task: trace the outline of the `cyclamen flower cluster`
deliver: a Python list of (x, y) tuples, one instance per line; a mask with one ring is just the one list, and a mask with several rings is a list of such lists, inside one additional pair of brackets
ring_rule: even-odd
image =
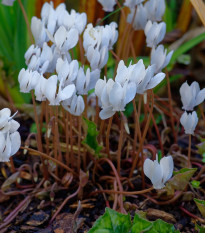
[(20, 126), (20, 125), (17, 121), (13, 120), (13, 117), (17, 114), (15, 113), (12, 117), (10, 109), (6, 108), (5, 108), (0, 111), (0, 161), (3, 162), (8, 162), (10, 157), (11, 156), (15, 154), (19, 149), (21, 144), (21, 140), (19, 132), (17, 131)]
[(133, 26), (134, 30), (138, 30), (143, 29), (146, 37), (147, 48), (148, 47), (152, 48), (151, 55), (151, 65), (155, 64), (156, 68), (155, 73), (159, 72), (165, 67), (169, 64), (171, 58), (174, 51), (172, 51), (167, 54), (167, 50), (165, 49), (163, 45), (158, 45), (164, 38), (166, 31), (166, 25), (164, 22), (160, 22), (165, 11), (165, 0), (148, 0), (143, 6), (142, 1), (136, 0), (126, 0), (124, 5), (129, 7), (131, 11), (126, 20)]
[(117, 24), (113, 22), (108, 25), (104, 26), (99, 26), (93, 27), (93, 25), (92, 24), (88, 24), (83, 36), (83, 46), (85, 51), (85, 55), (91, 66), (92, 70), (98, 69), (102, 69), (107, 63), (108, 59), (108, 51), (111, 50), (118, 38)]
[[(34, 17), (32, 18), (31, 29), (35, 39), (35, 45), (31, 45), (25, 54), (25, 58), (28, 68), (20, 71), (18, 79), (20, 84), (20, 91), (26, 93), (34, 89), (36, 98), (39, 101), (49, 100), (50, 105), (58, 105), (60, 104), (73, 115), (81, 115), (84, 109), (85, 104), (82, 95), (86, 95), (89, 90), (94, 88), (95, 84), (100, 76), (100, 70), (97, 69), (90, 71), (89, 67), (85, 73), (84, 67), (79, 67), (79, 64), (77, 60), (71, 60), (69, 50), (75, 47), (81, 34), (85, 28), (87, 18), (85, 13), (80, 14), (71, 9), (70, 15), (65, 8), (65, 4), (61, 4), (54, 10), (52, 1), (50, 4), (46, 3), (43, 6), (41, 12), (41, 19)], [(54, 73), (54, 72), (58, 73), (47, 78), (43, 75), (50, 73)]]
[[(186, 134), (194, 134), (194, 131), (198, 122), (197, 112), (193, 111), (194, 107), (195, 107), (203, 102), (205, 98), (205, 89), (204, 87), (201, 91), (198, 82), (194, 81), (190, 86), (186, 83), (188, 82), (183, 83), (180, 89), (181, 100), (183, 104), (182, 110), (183, 109), (185, 110), (180, 119), (180, 121), (184, 128)], [(192, 111), (192, 113), (187, 113), (187, 111)]]
[(95, 93), (99, 99), (102, 105), (102, 109), (100, 113), (101, 119), (106, 119), (114, 115), (116, 111), (125, 111), (125, 106), (135, 98), (136, 94), (144, 94), (148, 90), (153, 88), (156, 86), (164, 79), (165, 75), (164, 73), (159, 73), (155, 75), (154, 74), (156, 70), (156, 66), (154, 65), (149, 66), (146, 70), (142, 60), (137, 63), (133, 65), (131, 63), (127, 68), (122, 59), (118, 65), (117, 72), (115, 80), (109, 79), (106, 83), (106, 79), (97, 81), (95, 89)]

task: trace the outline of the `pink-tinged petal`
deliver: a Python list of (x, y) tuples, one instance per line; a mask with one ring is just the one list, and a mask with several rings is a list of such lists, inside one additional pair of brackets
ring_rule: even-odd
[(11, 151), (10, 156), (14, 155), (19, 149), (21, 145), (21, 138), (19, 132), (15, 132), (11, 134), (10, 133), (11, 147)]
[(112, 106), (108, 106), (110, 107), (103, 108), (100, 112), (99, 115), (102, 120), (103, 120), (107, 119), (111, 117), (116, 113), (114, 112), (117, 112), (112, 110)]

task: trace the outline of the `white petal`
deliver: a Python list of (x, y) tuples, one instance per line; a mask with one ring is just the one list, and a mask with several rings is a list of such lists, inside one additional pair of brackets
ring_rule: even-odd
[(100, 111), (99, 115), (102, 120), (103, 120), (107, 119), (111, 117), (116, 113), (114, 112), (117, 112), (112, 110), (112, 106), (109, 107), (105, 108), (104, 108)]
[(17, 121), (13, 120), (11, 120), (10, 123), (11, 124), (10, 129), (10, 133), (15, 133), (13, 132), (17, 131), (20, 126), (20, 125)]
[(153, 77), (150, 81), (146, 88), (149, 89), (151, 89), (155, 87), (165, 78), (165, 74), (163, 73), (159, 73)]
[(59, 91), (58, 95), (58, 99), (59, 101), (63, 101), (68, 99), (71, 98), (75, 91), (75, 85), (73, 84), (66, 86), (63, 90)]
[(113, 110), (118, 111), (120, 110), (121, 103), (122, 103), (123, 96), (124, 92), (123, 94), (123, 89), (119, 83), (115, 82), (115, 84), (113, 86), (111, 91), (110, 92), (109, 97), (109, 101), (112, 105), (113, 106)]
[(136, 92), (136, 84), (134, 82), (130, 82), (127, 86), (126, 90), (126, 94), (124, 99), (124, 103), (125, 105), (130, 102), (135, 98)]
[(96, 83), (95, 88), (95, 93), (99, 99), (101, 99), (101, 95), (104, 88), (106, 84), (106, 80), (99, 79)]
[(57, 46), (60, 50), (62, 46), (65, 41), (66, 37), (66, 31), (65, 27), (61, 26), (60, 26), (58, 30), (56, 32), (54, 38), (56, 46)]
[(203, 88), (197, 95), (195, 102), (195, 106), (199, 105), (200, 104), (204, 101), (205, 97), (205, 88)]
[(164, 157), (160, 160), (160, 164), (163, 174), (163, 181), (164, 183), (171, 178), (173, 172), (174, 166), (173, 160), (172, 156), (166, 156), (168, 157)]
[(10, 133), (11, 147), (11, 151), (10, 156), (14, 155), (19, 149), (21, 145), (21, 138), (19, 132), (15, 132), (11, 134)]
[(144, 172), (145, 175), (151, 180), (152, 175), (154, 170), (154, 162), (152, 160), (148, 159), (147, 158), (144, 162), (143, 168)]

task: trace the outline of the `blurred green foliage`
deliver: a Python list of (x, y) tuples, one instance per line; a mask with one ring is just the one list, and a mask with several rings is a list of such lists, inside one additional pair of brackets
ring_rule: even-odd
[[(18, 74), (21, 68), (26, 67), (24, 57), (25, 52), (31, 43), (28, 36), (26, 24), (21, 10), (19, 5), (17, 1), (15, 1), (12, 7), (0, 4), (0, 44), (0, 58), (3, 63), (3, 68), (6, 72), (6, 76), (11, 76), (15, 80), (10, 87), (9, 91), (13, 99), (17, 103), (22, 102), (29, 102), (29, 96), (24, 94), (20, 94), (18, 84), (17, 77), (18, 79)], [(31, 17), (35, 14), (35, 0), (22, 0), (24, 7), (28, 17), (29, 22), (31, 21)], [(2, 79), (1, 75), (0, 79)]]

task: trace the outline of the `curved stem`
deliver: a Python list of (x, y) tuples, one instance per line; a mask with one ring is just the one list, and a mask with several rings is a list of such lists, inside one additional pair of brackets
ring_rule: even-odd
[(107, 190), (99, 190), (92, 193), (92, 194), (95, 193), (101, 193), (116, 194), (120, 194), (128, 196), (129, 195), (137, 195), (147, 193), (153, 190), (154, 189), (152, 186), (151, 188), (139, 191), (123, 191)]
[(21, 149), (25, 149), (29, 151), (34, 153), (33, 155), (37, 156), (41, 156), (45, 159), (47, 159), (52, 161), (62, 167), (68, 171), (73, 173), (73, 174), (77, 175), (73, 170), (63, 163), (56, 159), (44, 153), (30, 148), (24, 147), (20, 147)]
[(64, 206), (69, 200), (77, 195), (81, 188), (81, 186), (79, 186), (75, 193), (72, 194), (66, 198), (55, 213), (51, 219), (49, 223), (50, 225), (62, 209)]
[(109, 139), (110, 133), (113, 117), (113, 116), (109, 118), (108, 129), (107, 127), (106, 138), (106, 150), (109, 160), (110, 158), (110, 154)]

